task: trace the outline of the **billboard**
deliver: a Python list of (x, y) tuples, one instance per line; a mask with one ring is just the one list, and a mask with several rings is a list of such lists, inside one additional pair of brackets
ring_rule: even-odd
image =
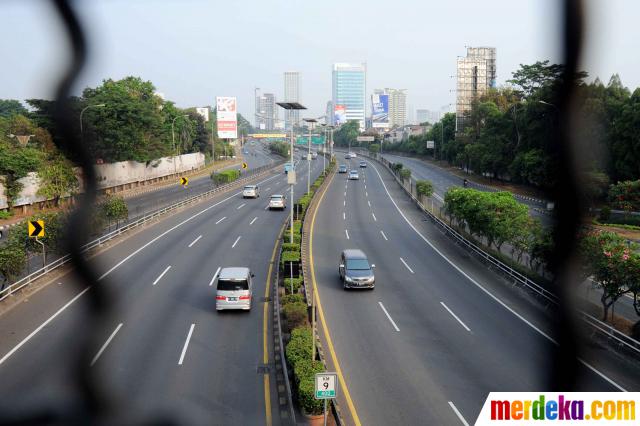
[(337, 125), (345, 124), (347, 122), (346, 111), (346, 106), (344, 105), (335, 105), (334, 110), (334, 124)]
[(385, 94), (373, 94), (371, 98), (372, 98), (372, 128), (389, 128), (389, 95)]
[(216, 100), (217, 125), (219, 138), (233, 139), (237, 139), (237, 106), (236, 97), (217, 97)]

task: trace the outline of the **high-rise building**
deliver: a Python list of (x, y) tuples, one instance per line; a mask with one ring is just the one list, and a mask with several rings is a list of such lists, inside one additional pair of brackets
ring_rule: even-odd
[(356, 120), (359, 124), (360, 130), (363, 131), (365, 127), (366, 89), (366, 64), (335, 63), (333, 66), (332, 79), (332, 100), (334, 112), (334, 116), (332, 120), (334, 124), (344, 124), (342, 121)]
[(374, 95), (388, 95), (388, 128), (398, 127), (402, 127), (407, 124), (407, 114), (406, 93), (406, 89), (398, 89), (387, 88), (383, 89), (378, 89), (374, 90)]
[(466, 57), (457, 57), (457, 83), (456, 90), (457, 94), (456, 103), (456, 131), (458, 132), (463, 130), (465, 123), (465, 119), (471, 110), (471, 106), (474, 99), (486, 93), (488, 89), (496, 86), (496, 48), (488, 47), (467, 47), (467, 53)]
[[(296, 71), (288, 71), (284, 73), (284, 102), (300, 102), (300, 74)], [(292, 123), (295, 125), (299, 123), (299, 110), (285, 110), (285, 125), (287, 129), (291, 129)]]
[(436, 111), (432, 111), (427, 109), (416, 109), (416, 118), (417, 124), (420, 124), (426, 122), (433, 124), (439, 121), (441, 117), (441, 113)]
[(274, 130), (275, 126), (275, 121), (277, 117), (276, 100), (275, 95), (271, 93), (266, 93), (263, 95), (257, 97), (257, 125), (258, 129), (263, 130)]

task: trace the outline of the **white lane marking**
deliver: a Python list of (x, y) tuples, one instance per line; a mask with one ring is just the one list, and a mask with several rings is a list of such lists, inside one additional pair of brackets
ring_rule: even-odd
[(119, 322), (119, 324), (106, 341), (91, 361), (90, 366), (93, 366), (97, 361), (106, 348), (119, 330), (121, 328), (123, 324)]
[(387, 242), (388, 240), (388, 239), (384, 232), (381, 230), (380, 231), (380, 232), (383, 237)]
[[(488, 296), (523, 322), (555, 345), (558, 345), (558, 342), (521, 315), (480, 284), (446, 256), (438, 249), (421, 233), (414, 226), (403, 213), (389, 192), (376, 166), (373, 166), (386, 193), (397, 210), (405, 221), (416, 234), (440, 256), (456, 270)], [(621, 386), (581, 358), (577, 358), (579, 362), (616, 388), (625, 393), (627, 390)]]
[(343, 214), (343, 220), (346, 220), (346, 215), (344, 211)]
[(345, 190), (344, 195), (346, 198), (346, 192)]
[(444, 200), (441, 196), (434, 192), (433, 195), (435, 198), (441, 202), (444, 202)]
[(369, 207), (371, 207), (371, 205), (370, 201), (367, 201)]
[(402, 257), (400, 257), (401, 262), (402, 262), (407, 269), (413, 274), (414, 274), (414, 271), (413, 271)]
[(264, 209), (265, 211), (268, 210), (269, 207), (268, 203), (267, 206), (266, 205)]
[(241, 236), (238, 236), (238, 237), (235, 241), (232, 246), (232, 248), (236, 248), (235, 247), (240, 239), (241, 239)]
[(368, 197), (368, 193), (366, 190), (365, 195), (366, 193), (366, 197)]
[(349, 234), (347, 230), (345, 229), (346, 238), (349, 239), (350, 239), (349, 236)]
[(237, 207), (238, 210), (245, 206), (247, 204), (245, 203), (242, 204)]
[(364, 185), (364, 189), (366, 190), (367, 189), (366, 186), (366, 182)]
[(377, 222), (377, 219), (374, 213), (372, 211), (372, 216), (375, 222), (376, 220)]
[(209, 286), (213, 286), (212, 285), (217, 277), (221, 269), (221, 267), (218, 267), (211, 280), (209, 284)]
[(343, 200), (343, 206), (346, 206), (346, 200)]
[(466, 325), (463, 321), (461, 321), (459, 317), (448, 308), (444, 302), (440, 302), (443, 307), (462, 325), (468, 332), (472, 332), (471, 331)]
[(264, 191), (268, 191), (271, 190), (271, 187), (269, 187)]
[(196, 239), (189, 244), (188, 247), (191, 248), (198, 240), (202, 238), (202, 235), (199, 235)]
[(250, 226), (251, 225), (256, 221), (258, 217), (254, 217), (254, 219), (250, 222)]
[(224, 217), (220, 219), (214, 224), (218, 224), (227, 218), (225, 217)]
[[(196, 213), (165, 231), (134, 251), (104, 273), (96, 281), (101, 281), (112, 272), (143, 250), (163, 237), (179, 227), (219, 205), (237, 197), (241, 192), (241, 190)], [(11, 356), (39, 332), (89, 290), (92, 288), (89, 286), (84, 289), (52, 315), (0, 359), (0, 366)], [(257, 183), (258, 185), (271, 180), (277, 177), (277, 174)]]
[(188, 346), (190, 340), (195, 326), (195, 324), (191, 324), (190, 328), (183, 347), (180, 358), (178, 364), (178, 365), (182, 365)]
[(380, 307), (381, 307), (384, 312), (391, 323), (396, 331), (399, 332), (400, 330), (382, 303), (383, 302), (378, 302)]
[(454, 412), (458, 418), (464, 426), (469, 426), (468, 422), (466, 421), (462, 415), (458, 410), (454, 404), (450, 401), (448, 401), (448, 403), (451, 408)]
[(171, 265), (169, 265), (156, 279), (153, 283), (154, 284), (151, 284), (155, 286), (166, 273), (171, 267)]

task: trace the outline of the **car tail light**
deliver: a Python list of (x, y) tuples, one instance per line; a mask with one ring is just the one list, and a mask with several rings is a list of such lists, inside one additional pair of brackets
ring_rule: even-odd
[(248, 300), (252, 297), (249, 295), (242, 295), (244, 296), (240, 296), (239, 299), (240, 300)]
[(224, 296), (216, 296), (216, 300), (226, 300), (226, 297)]

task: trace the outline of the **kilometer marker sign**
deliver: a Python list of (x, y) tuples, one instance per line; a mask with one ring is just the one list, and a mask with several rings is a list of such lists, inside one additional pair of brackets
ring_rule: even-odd
[(323, 373), (317, 373), (315, 376), (315, 399), (331, 399), (336, 398), (337, 374), (332, 372), (325, 372)]

